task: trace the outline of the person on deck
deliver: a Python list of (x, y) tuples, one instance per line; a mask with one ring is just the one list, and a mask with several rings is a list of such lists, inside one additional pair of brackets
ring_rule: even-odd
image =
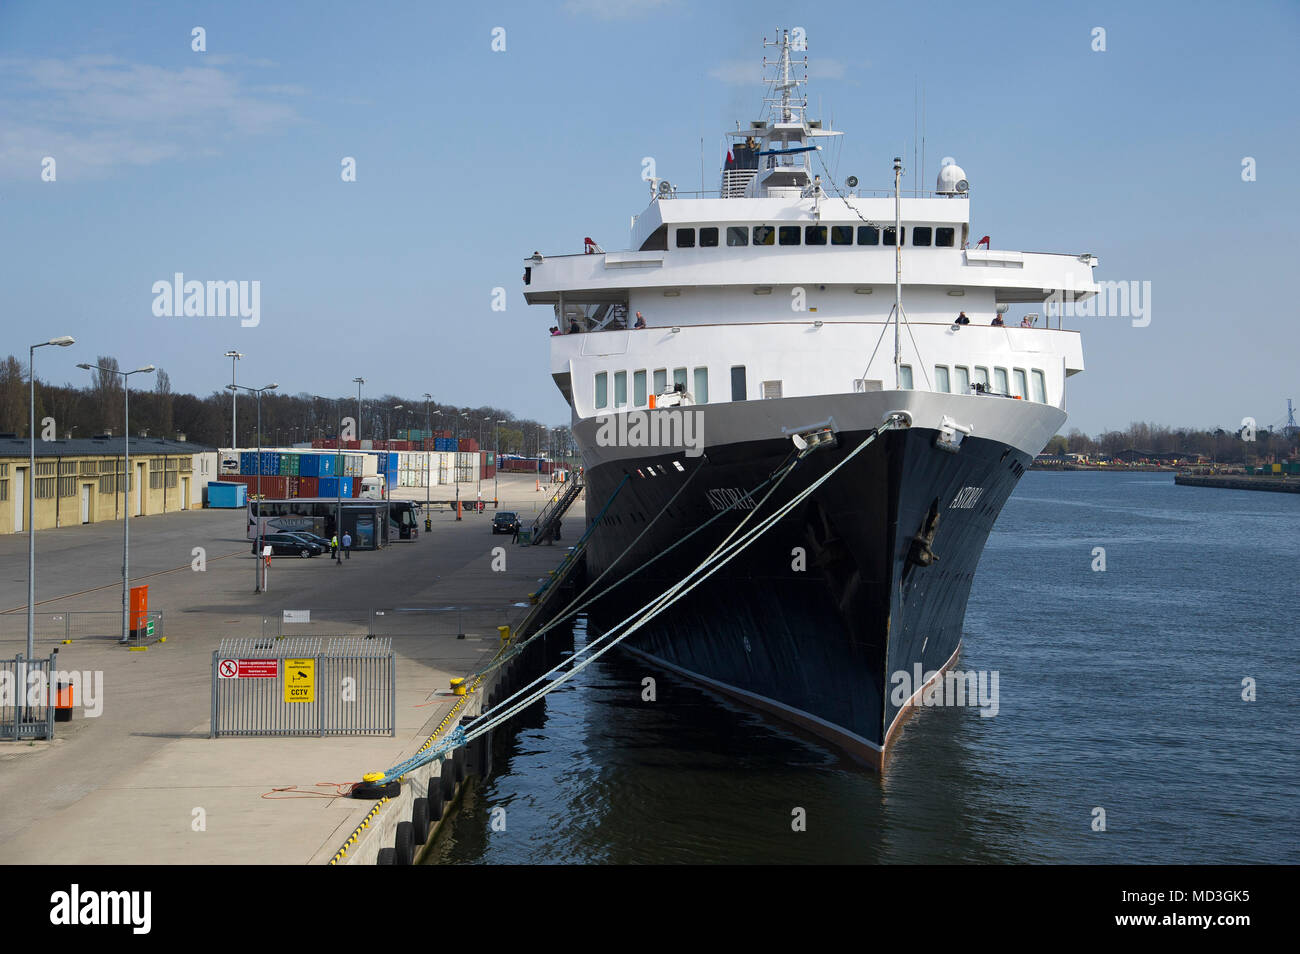
[(990, 324), (993, 326), (1004, 327), (1004, 322), (1001, 314), (997, 314)]
[(970, 319), (966, 316), (964, 311), (961, 311), (955, 321), (956, 324), (961, 325), (967, 325), (970, 323)]
[(636, 314), (636, 321), (634, 325), (634, 329), (646, 329), (646, 323), (641, 312), (637, 311)]

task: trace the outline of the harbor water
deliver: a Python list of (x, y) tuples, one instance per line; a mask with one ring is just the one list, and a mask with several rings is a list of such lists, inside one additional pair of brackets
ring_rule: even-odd
[[(1175, 486), (1168, 473), (1029, 472), (1011, 497), (990, 536), (968, 606), (960, 670), (998, 674), (997, 714), (985, 717), (976, 706), (923, 708), (898, 734), (883, 776), (863, 769), (821, 742), (622, 652), (611, 652), (550, 695), (499, 741), (494, 775), (471, 786), (460, 811), (436, 842), (432, 863), (863, 863), (896, 862), (1203, 863), (1300, 862), (1296, 772), (1300, 710), (1296, 620), (1300, 617), (1300, 507), (1292, 495)], [(645, 677), (655, 679), (656, 701), (643, 701)], [(573, 624), (576, 645), (588, 639), (583, 619)]]

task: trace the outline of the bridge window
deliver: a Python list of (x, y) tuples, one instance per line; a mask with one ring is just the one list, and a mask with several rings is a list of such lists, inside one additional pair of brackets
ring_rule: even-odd
[(801, 227), (797, 226), (781, 226), (779, 229), (779, 244), (783, 246), (795, 246), (800, 244)]
[(901, 365), (899, 371), (899, 385), (901, 389), (913, 389), (913, 378), (911, 365)]
[(625, 407), (627, 403), (627, 371), (617, 371), (614, 376), (614, 405), (616, 408)]
[(955, 243), (955, 231), (953, 227), (936, 227), (935, 232), (935, 241), (934, 243), (936, 247), (954, 247)]
[(857, 229), (857, 245), (878, 245), (880, 240), (880, 233), (879, 229), (873, 226), (859, 226)]
[(695, 368), (693, 372), (694, 386), (693, 396), (696, 404), (704, 404), (708, 403), (708, 367)]
[(744, 366), (733, 366), (731, 369), (731, 401), (743, 401), (747, 400), (746, 393), (746, 370)]
[(913, 246), (920, 247), (930, 247), (932, 239), (932, 228), (928, 226), (913, 227)]
[(853, 233), (853, 226), (831, 226), (831, 244), (838, 246), (848, 246), (854, 244)]
[(594, 407), (598, 409), (602, 409), (608, 406), (608, 378), (606, 372), (598, 372), (595, 377)]
[(647, 403), (647, 372), (644, 370), (637, 370), (633, 376), (633, 402), (636, 407), (645, 407)]
[(775, 244), (775, 228), (770, 226), (755, 226), (753, 229), (753, 245), (758, 246), (771, 246)]
[(1016, 368), (1013, 372), (1014, 395), (1023, 398), (1028, 398), (1027, 376), (1025, 370)]
[(717, 247), (719, 239), (719, 229), (716, 227), (702, 227), (699, 231), (699, 243), (701, 247)]
[(1033, 399), (1039, 403), (1047, 403), (1046, 389), (1045, 384), (1045, 376), (1043, 371), (1036, 369), (1032, 371), (1033, 391)]
[(948, 393), (950, 389), (949, 371), (948, 367), (941, 365), (936, 365), (935, 370), (935, 390), (941, 392)]
[[(893, 226), (884, 228), (882, 238), (882, 244), (886, 246), (895, 246), (895, 229)], [(901, 244), (905, 244), (906, 240), (906, 227), (902, 228)]]
[(805, 226), (804, 243), (810, 246), (823, 246), (827, 244), (827, 227), (822, 225)]
[(695, 228), (678, 228), (676, 231), (676, 247), (681, 248), (691, 248), (695, 247)]
[(654, 391), (655, 395), (661, 395), (667, 391), (667, 373), (666, 369), (658, 369), (654, 371), (653, 381)]
[(974, 367), (974, 383), (987, 391), (990, 381), (988, 369), (984, 367)]
[(743, 226), (727, 228), (727, 245), (732, 247), (748, 245), (748, 228)]
[(1007, 369), (998, 367), (994, 369), (994, 390), (996, 394), (1009, 395), (1009, 386)]
[(677, 385), (681, 385), (684, 391), (688, 386), (687, 369), (683, 367), (673, 369), (673, 379), (674, 389)]
[(953, 370), (954, 372), (954, 393), (963, 394), (968, 394), (970, 391), (970, 373), (968, 367), (959, 366), (955, 366)]

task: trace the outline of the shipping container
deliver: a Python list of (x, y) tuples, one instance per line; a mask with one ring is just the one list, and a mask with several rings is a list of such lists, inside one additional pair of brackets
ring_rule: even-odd
[(298, 479), (298, 492), (297, 496), (307, 498), (315, 497), (319, 496), (318, 477), (304, 477), (300, 476)]
[(245, 506), (247, 498), (247, 488), (243, 483), (228, 481), (213, 481), (208, 483), (206, 488), (207, 506), (211, 508), (230, 509), (237, 509)]
[(241, 475), (230, 475), (226, 481), (244, 483), (250, 497), (258, 493), (259, 485), (261, 496), (266, 499), (286, 499), (288, 489), (286, 477), (263, 474), (260, 478), (256, 475)]

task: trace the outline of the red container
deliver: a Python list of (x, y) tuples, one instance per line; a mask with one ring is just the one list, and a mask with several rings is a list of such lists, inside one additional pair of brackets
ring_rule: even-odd
[(298, 496), (306, 498), (314, 498), (319, 496), (318, 489), (319, 483), (319, 479), (315, 477), (298, 477)]
[(355, 499), (361, 496), (362, 488), (362, 479), (359, 477), (352, 477), (352, 497)]
[(464, 438), (459, 440), (458, 448), (460, 452), (466, 453), (479, 452), (478, 441), (473, 438)]
[[(264, 475), (260, 478), (261, 493), (264, 499), (285, 499), (288, 493), (288, 477)], [(244, 483), (248, 490), (250, 497), (258, 492), (258, 475), (223, 475), (223, 480)]]

